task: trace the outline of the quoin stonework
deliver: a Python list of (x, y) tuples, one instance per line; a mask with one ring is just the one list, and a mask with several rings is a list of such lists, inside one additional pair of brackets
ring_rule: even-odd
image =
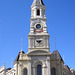
[(18, 54), (14, 62), (14, 66), (15, 67), (6, 69), (5, 66), (5, 65), (0, 68), (0, 75), (75, 75), (75, 73), (74, 69), (71, 69), (67, 66), (69, 65), (64, 65), (64, 62), (61, 56), (58, 51), (59, 50), (57, 50), (52, 53), (50, 53), (49, 40), (50, 36), (47, 31), (47, 24), (46, 26), (47, 19), (45, 14), (45, 10), (46, 8), (42, 0), (34, 0), (31, 6), (31, 16), (30, 23), (31, 21), (30, 26), (30, 31), (28, 37), (29, 44), (28, 45), (28, 52), (26, 55), (25, 52), (21, 50)]

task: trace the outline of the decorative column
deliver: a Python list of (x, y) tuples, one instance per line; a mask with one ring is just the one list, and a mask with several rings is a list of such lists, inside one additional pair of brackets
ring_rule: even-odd
[(47, 70), (48, 74), (46, 75), (51, 75), (50, 63), (50, 57), (47, 57)]
[(44, 48), (46, 48), (46, 37), (43, 38), (44, 42)]
[(31, 72), (31, 58), (29, 58), (29, 63), (28, 61), (29, 66), (28, 71), (28, 75), (29, 75), (33, 74)]
[(49, 48), (49, 37), (47, 37), (47, 48)]
[(20, 61), (19, 66), (19, 75), (22, 75), (22, 65), (23, 65)]
[(40, 9), (40, 15), (42, 18), (42, 9)]
[(47, 75), (46, 72), (47, 74), (46, 70), (46, 67), (42, 67), (42, 75)]
[(34, 49), (34, 44), (35, 40), (34, 42), (34, 36), (33, 38), (33, 46), (32, 46)]
[(36, 67), (33, 67), (33, 75), (36, 75)]
[(18, 75), (18, 62), (16, 62), (16, 75)]
[(32, 25), (30, 28), (30, 32), (33, 33), (34, 33), (34, 27)]
[(34, 9), (34, 19), (36, 16), (36, 9)]

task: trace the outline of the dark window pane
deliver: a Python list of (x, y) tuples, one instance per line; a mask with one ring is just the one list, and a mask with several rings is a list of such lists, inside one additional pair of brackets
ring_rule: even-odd
[(27, 75), (27, 69), (24, 69), (24, 75)]
[(37, 14), (39, 17), (40, 13), (40, 10), (38, 8), (37, 10)]
[(42, 75), (42, 66), (41, 65), (37, 65), (37, 75)]
[(55, 68), (52, 68), (51, 71), (51, 75), (56, 75)]

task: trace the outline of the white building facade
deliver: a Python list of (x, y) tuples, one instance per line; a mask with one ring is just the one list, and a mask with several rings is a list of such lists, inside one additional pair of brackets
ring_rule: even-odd
[(5, 65), (0, 68), (0, 75), (75, 75), (74, 70), (69, 68), (67, 65), (64, 65), (64, 62), (62, 58), (57, 50), (52, 53), (50, 53), (49, 40), (50, 35), (48, 34), (47, 29), (46, 21), (47, 21), (45, 13), (45, 10), (46, 8), (42, 0), (34, 0), (32, 5), (31, 8), (31, 18), (30, 31), (28, 37), (29, 42), (28, 47), (28, 52), (29, 53), (25, 54), (24, 51), (20, 51), (14, 63), (14, 67), (12, 69), (10, 68), (6, 69), (5, 66)]

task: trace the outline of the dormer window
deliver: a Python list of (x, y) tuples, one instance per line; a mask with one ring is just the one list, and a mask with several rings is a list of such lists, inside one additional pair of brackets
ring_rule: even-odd
[(41, 10), (37, 9), (37, 16), (40, 16), (40, 11)]

